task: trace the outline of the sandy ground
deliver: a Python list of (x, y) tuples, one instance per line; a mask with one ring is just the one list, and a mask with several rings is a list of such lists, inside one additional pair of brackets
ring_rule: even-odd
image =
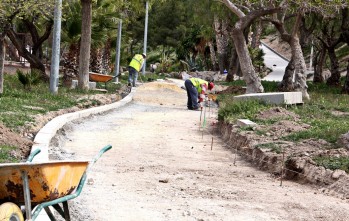
[(274, 179), (270, 174), (258, 170), (238, 156), (235, 167), (233, 163), (235, 156), (218, 135), (211, 132), (215, 127), (211, 124), (216, 121), (217, 110), (212, 108), (210, 112), (206, 112), (207, 125), (204, 132), (199, 129), (200, 111), (190, 111), (186, 109), (186, 92), (174, 84), (152, 82), (138, 87), (133, 102), (120, 109), (112, 111), (106, 115), (96, 116), (86, 121), (70, 125), (66, 131), (65, 140), (61, 147), (65, 157), (72, 159), (91, 159), (104, 145), (111, 144), (113, 148), (102, 156), (93, 167), (88, 181), (79, 197), (71, 201), (72, 220), (94, 220), (98, 221), (115, 220), (129, 221), (184, 220), (284, 220), (314, 220), (332, 221), (349, 220), (349, 204), (340, 199), (324, 195), (315, 188), (284, 180), (282, 188), (279, 180)]

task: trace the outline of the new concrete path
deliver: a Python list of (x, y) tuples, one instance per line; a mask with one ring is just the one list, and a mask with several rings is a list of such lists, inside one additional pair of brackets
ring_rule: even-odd
[(83, 110), (75, 112), (62, 115), (55, 118), (49, 122), (39, 131), (35, 137), (31, 152), (39, 148), (42, 151), (38, 155), (37, 154), (32, 162), (45, 162), (49, 161), (48, 154), (49, 147), (51, 140), (56, 134), (58, 130), (62, 128), (65, 124), (74, 120), (85, 118), (92, 115), (96, 114), (100, 114), (107, 111), (121, 107), (133, 100), (132, 99), (135, 89), (133, 88), (130, 94), (121, 100), (117, 102), (110, 104)]
[[(31, 152), (39, 148), (42, 151), (34, 157), (33, 162), (45, 162), (49, 161), (48, 153), (49, 151), (49, 147), (51, 140), (56, 134), (58, 130), (62, 128), (65, 124), (74, 120), (85, 118), (92, 115), (99, 114), (121, 107), (132, 101), (134, 92), (137, 90), (133, 88), (130, 94), (121, 100), (117, 102), (110, 104), (83, 110), (72, 113), (65, 114), (57, 117), (50, 121), (39, 131), (35, 137), (34, 141), (34, 145), (32, 147)], [(36, 221), (49, 221), (50, 219), (44, 210), (42, 210), (39, 215), (36, 219)]]

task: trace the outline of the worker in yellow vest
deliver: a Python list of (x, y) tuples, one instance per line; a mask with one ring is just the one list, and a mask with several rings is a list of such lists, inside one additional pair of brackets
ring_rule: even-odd
[(134, 55), (134, 56), (129, 64), (129, 68), (128, 66), (129, 71), (128, 84), (130, 86), (136, 87), (137, 77), (138, 79), (138, 73), (142, 68), (143, 67), (146, 56), (146, 54), (144, 53), (142, 54), (138, 54)]
[(187, 106), (189, 110), (198, 110), (200, 109), (198, 108), (203, 106), (201, 105), (205, 98), (208, 91), (208, 90), (212, 90), (214, 86), (214, 84), (212, 81), (210, 82), (203, 80), (199, 78), (190, 78), (186, 80), (185, 81), (185, 85), (188, 97)]

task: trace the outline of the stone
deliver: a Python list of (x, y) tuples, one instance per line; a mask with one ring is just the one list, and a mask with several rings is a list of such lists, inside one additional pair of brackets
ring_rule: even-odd
[[(72, 80), (71, 89), (73, 89), (77, 88), (78, 84), (78, 80)], [(96, 89), (96, 82), (89, 82), (89, 89)]]
[(341, 170), (337, 170), (339, 169), (335, 170), (332, 174), (332, 178), (337, 180), (338, 179), (342, 176), (343, 176), (347, 173), (345, 171)]
[(257, 124), (247, 119), (238, 119), (237, 121), (237, 125), (240, 127), (253, 127), (257, 125)]
[(258, 100), (263, 101), (270, 104), (284, 104), (288, 105), (293, 104), (303, 104), (302, 97), (302, 93), (300, 92), (273, 92), (271, 93), (254, 93), (235, 96), (234, 95), (234, 100), (238, 101), (243, 100)]

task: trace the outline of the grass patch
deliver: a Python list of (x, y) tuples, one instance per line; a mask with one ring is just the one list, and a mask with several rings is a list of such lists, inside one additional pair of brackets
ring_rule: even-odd
[(20, 161), (11, 155), (11, 151), (15, 150), (17, 148), (13, 146), (4, 145), (0, 145), (0, 163), (15, 163)]
[(256, 114), (260, 112), (261, 110), (265, 110), (271, 107), (271, 106), (262, 102), (255, 100), (237, 101), (231, 100), (227, 100), (227, 99), (223, 101), (225, 102), (221, 102), (221, 107), (219, 110), (218, 114), (218, 118), (219, 120), (223, 120), (227, 122), (233, 122), (237, 120), (238, 119), (254, 119)]
[[(78, 101), (78, 97), (82, 95), (91, 95), (99, 93), (101, 92), (90, 90), (92, 91), (71, 90), (64, 87), (60, 87), (57, 95), (52, 94), (49, 89), (49, 83), (44, 83), (42, 82), (36, 85), (32, 85), (30, 90), (25, 89), (22, 84), (15, 75), (5, 75), (4, 84), (4, 92), (0, 96), (0, 103), (1, 107), (0, 112), (0, 121), (7, 127), (16, 130), (17, 127), (23, 126), (28, 122), (34, 121), (34, 116), (40, 114), (44, 114), (51, 111), (55, 111), (72, 107), (79, 104), (83, 105), (86, 101), (82, 100)], [(121, 87), (121, 85), (112, 84), (108, 84), (108, 93), (115, 93), (116, 89)], [(91, 106), (100, 104), (96, 101), (90, 100), (89, 105)]]
[(316, 157), (312, 159), (320, 166), (322, 166), (328, 169), (334, 170), (339, 169), (346, 171), (348, 174), (349, 170), (349, 157), (330, 157), (325, 156), (321, 157)]
[[(305, 101), (303, 106), (292, 106), (287, 109), (297, 114), (301, 117), (302, 122), (310, 125), (311, 127), (307, 130), (296, 132), (282, 138), (282, 139), (296, 142), (305, 139), (323, 139), (330, 143), (335, 144), (339, 137), (341, 135), (348, 132), (349, 128), (349, 96), (341, 93), (341, 87), (331, 87), (325, 84), (315, 84), (311, 82), (308, 82), (308, 93), (310, 94), (311, 100), (309, 101)], [(221, 97), (220, 103), (221, 107), (219, 111), (219, 120), (223, 120), (227, 122), (234, 122), (236, 119), (245, 118), (249, 119), (260, 124), (268, 125), (273, 124), (281, 119), (275, 119), (259, 120), (255, 119), (256, 114), (272, 107), (272, 105), (268, 105), (257, 101), (244, 101), (234, 102), (233, 97), (235, 95), (226, 95)], [(262, 82), (266, 92), (270, 92), (277, 91), (277, 82)], [(343, 115), (335, 115), (334, 112), (343, 112)], [(265, 134), (265, 131), (256, 131), (257, 134)], [(235, 85), (241, 85), (241, 82), (236, 82)], [(332, 147), (337, 148), (335, 145)], [(292, 120), (291, 118), (287, 120)]]
[(282, 153), (282, 149), (278, 144), (274, 143), (262, 143), (264, 144), (259, 144), (255, 146), (256, 148), (265, 149), (270, 149), (271, 152), (274, 152), (278, 154)]

